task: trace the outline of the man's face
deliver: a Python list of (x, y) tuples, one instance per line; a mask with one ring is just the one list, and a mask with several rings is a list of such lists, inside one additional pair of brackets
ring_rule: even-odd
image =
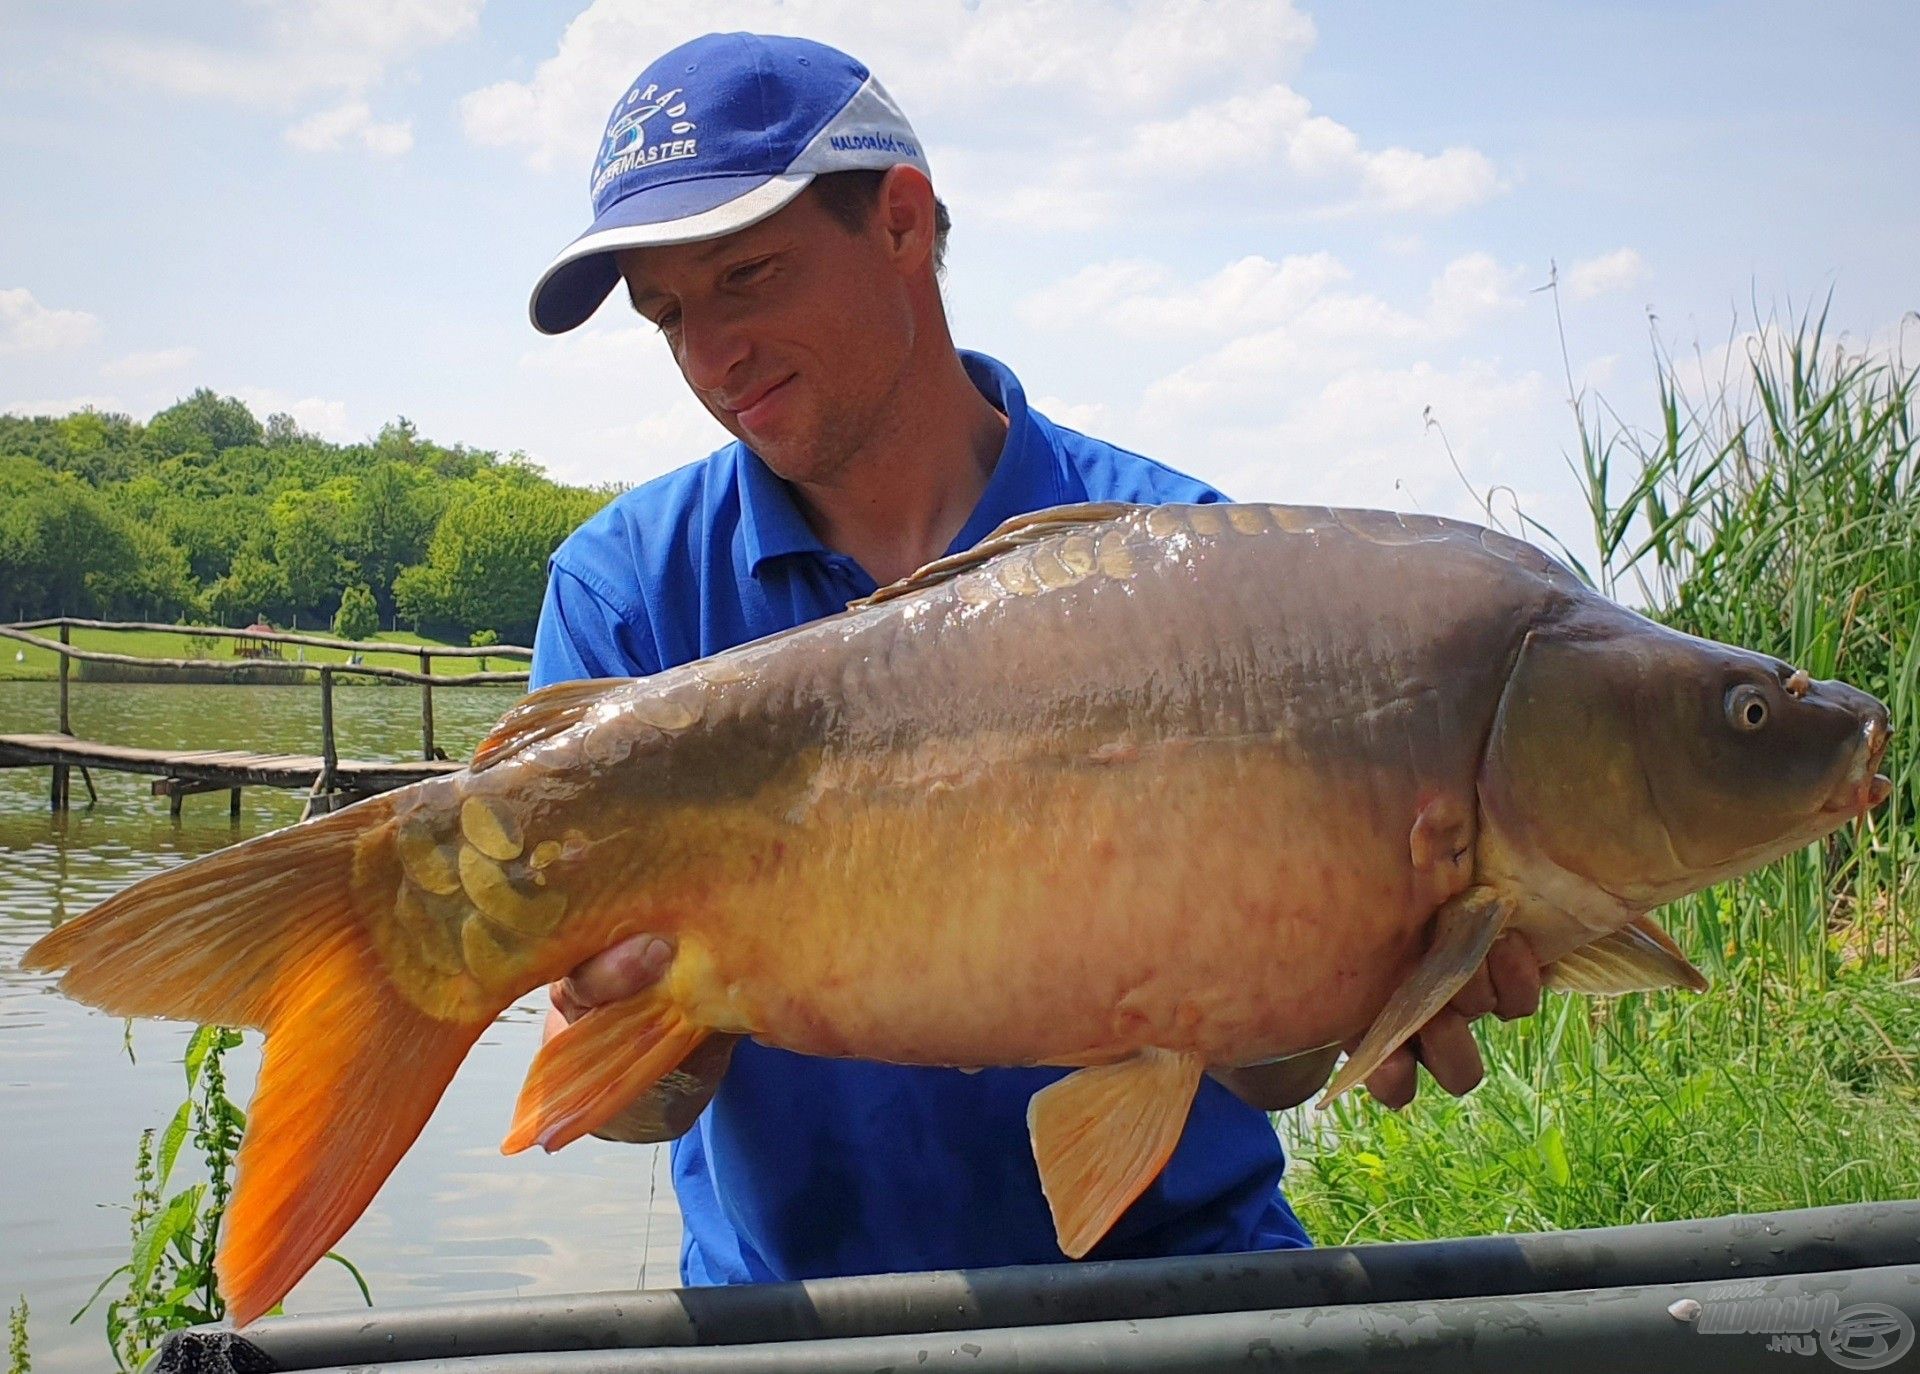
[(877, 210), (863, 231), (851, 234), (821, 208), (810, 188), (774, 216), (722, 239), (693, 244), (625, 250), (617, 258), (635, 309), (661, 329), (688, 384), (709, 412), (781, 476), (795, 482), (829, 482), (870, 437), (900, 383), (915, 336), (909, 292)]

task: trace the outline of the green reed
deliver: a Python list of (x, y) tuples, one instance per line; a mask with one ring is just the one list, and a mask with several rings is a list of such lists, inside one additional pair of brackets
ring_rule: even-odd
[(1550, 994), (1540, 1015), (1515, 1025), (1482, 1024), (1488, 1081), (1462, 1101), (1430, 1088), (1401, 1116), (1352, 1095), (1320, 1117), (1304, 1111), (1286, 1123), (1299, 1157), (1289, 1185), (1304, 1218), (1322, 1240), (1383, 1239), (1578, 1226), (1920, 1195), (1920, 984), (1920, 893), (1914, 889), (1920, 774), (1906, 741), (1920, 723), (1920, 453), (1916, 449), (1916, 370), (1897, 351), (1861, 352), (1829, 337), (1824, 313), (1736, 338), (1719, 369), (1659, 352), (1655, 423), (1638, 427), (1595, 398), (1570, 396), (1580, 439), (1574, 470), (1586, 496), (1597, 561), (1579, 570), (1598, 586), (1689, 632), (1771, 653), (1819, 677), (1841, 677), (1884, 699), (1895, 721), (1890, 801), (1864, 823), (1757, 872), (1664, 908), (1657, 917), (1716, 984), (1701, 998), (1673, 992), (1600, 1000)]

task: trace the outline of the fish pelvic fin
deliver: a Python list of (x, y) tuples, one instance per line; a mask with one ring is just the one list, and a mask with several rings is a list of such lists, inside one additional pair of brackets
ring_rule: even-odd
[(1433, 940), (1416, 968), (1388, 1002), (1316, 1104), (1323, 1107), (1374, 1072), (1387, 1057), (1439, 1012), (1479, 968), (1494, 940), (1510, 919), (1516, 903), (1487, 887), (1471, 887), (1442, 904), (1435, 915)]
[(634, 997), (593, 1008), (540, 1047), (524, 1081), (501, 1153), (512, 1155), (537, 1144), (551, 1153), (606, 1124), (672, 1072), (711, 1034), (710, 1028), (690, 1022), (663, 982)]
[(419, 1133), (457, 1066), (501, 1005), (450, 1019), (432, 1015), (393, 984), (370, 928), (393, 903), (368, 877), (387, 866), (374, 851), (391, 845), (393, 798), (382, 796), (192, 861), (145, 880), (47, 935), (26, 953), (23, 969), (62, 971), (61, 991), (113, 1015), (168, 1018), (262, 1030), (268, 1036), (238, 1160), (234, 1193), (222, 1225), (217, 1271), (230, 1316), (241, 1326), (268, 1311), (355, 1221)]
[(1672, 987), (1703, 991), (1710, 985), (1705, 975), (1688, 960), (1672, 938), (1648, 917), (1641, 916), (1616, 932), (1572, 951), (1543, 970), (1544, 986), (1599, 995), (1610, 995)]
[(607, 694), (632, 684), (637, 678), (597, 678), (556, 683), (525, 696), (505, 714), (476, 749), (468, 769), (476, 774), (547, 738), (560, 733), (580, 722)]
[(1081, 1258), (1098, 1243), (1161, 1171), (1179, 1141), (1205, 1066), (1198, 1055), (1149, 1048), (1120, 1063), (1081, 1069), (1037, 1092), (1029, 1102), (1028, 1125), (1042, 1188), (1052, 1214), (1061, 1251), (1070, 1258)]

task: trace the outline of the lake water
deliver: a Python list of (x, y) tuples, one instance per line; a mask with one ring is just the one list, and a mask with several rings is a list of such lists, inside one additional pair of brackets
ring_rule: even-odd
[[(75, 810), (61, 817), (49, 813), (47, 769), (0, 770), (0, 1310), (27, 1297), (35, 1370), (42, 1374), (110, 1368), (99, 1309), (72, 1327), (67, 1321), (104, 1276), (129, 1257), (127, 1205), (139, 1133), (164, 1126), (184, 1094), (181, 1057), (190, 1028), (157, 1021), (134, 1024), (132, 1063), (123, 1046), (123, 1023), (59, 997), (47, 976), (20, 973), (19, 958), (39, 935), (141, 877), (297, 819), (301, 796), (265, 788), (246, 789), (240, 823), (230, 825), (226, 792), (188, 797), (178, 824), (143, 775), (95, 774), (98, 806), (86, 809), (84, 784), (74, 777)], [(679, 1229), (663, 1148), (583, 1140), (550, 1157), (538, 1151), (508, 1159), (497, 1152), (521, 1078), (539, 1039), (543, 992), (509, 1009), (474, 1048), (419, 1140), (338, 1249), (360, 1266), (379, 1305), (655, 1286), (676, 1283)], [(74, 683), (72, 727), (80, 737), (139, 746), (318, 754), (320, 697), (313, 687), (156, 686)], [(353, 687), (336, 690), (336, 725), (342, 757), (396, 760), (419, 757), (419, 695), (411, 688)], [(517, 697), (513, 689), (472, 688), (435, 692), (436, 744), (460, 758)], [(57, 714), (55, 684), (0, 682), (0, 733), (53, 730)], [(285, 1308), (299, 1314), (359, 1305), (346, 1271), (324, 1263), (293, 1289)], [(229, 1057), (230, 1093), (244, 1104), (257, 1060), (257, 1036)]]

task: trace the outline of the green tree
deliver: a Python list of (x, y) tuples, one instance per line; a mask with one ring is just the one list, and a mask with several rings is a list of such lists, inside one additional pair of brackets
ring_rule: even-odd
[(344, 639), (363, 640), (371, 638), (379, 629), (378, 609), (370, 589), (363, 584), (355, 584), (346, 588), (342, 595), (339, 608), (333, 620), (333, 632)]
[(201, 453), (216, 454), (232, 448), (260, 445), (265, 435), (262, 426), (243, 402), (234, 397), (222, 397), (203, 386), (173, 406), (156, 414), (146, 427), (147, 440), (161, 454)]
[(508, 642), (525, 642), (534, 629), (545, 587), (547, 559), (569, 532), (607, 500), (606, 493), (560, 488), (537, 477), (465, 483), (434, 531), (425, 564), (407, 570), (395, 584), (405, 612), (417, 620), (459, 630), (492, 629)]
[(360, 571), (344, 551), (352, 483), (343, 479), (319, 490), (290, 488), (275, 499), (269, 512), (274, 560), (284, 576), (291, 606), (311, 616), (337, 603), (343, 589)]
[(257, 548), (247, 547), (236, 555), (228, 571), (207, 590), (203, 598), (204, 608), (216, 623), (235, 624), (251, 621), (254, 616), (284, 617), (288, 609), (289, 593), (283, 571)]
[(343, 555), (352, 561), (375, 596), (383, 616), (391, 615), (396, 607), (392, 584), (402, 569), (423, 559), (443, 504), (433, 496), (433, 482), (429, 473), (390, 459), (378, 464), (353, 483), (352, 493), (344, 508), (341, 529)]

